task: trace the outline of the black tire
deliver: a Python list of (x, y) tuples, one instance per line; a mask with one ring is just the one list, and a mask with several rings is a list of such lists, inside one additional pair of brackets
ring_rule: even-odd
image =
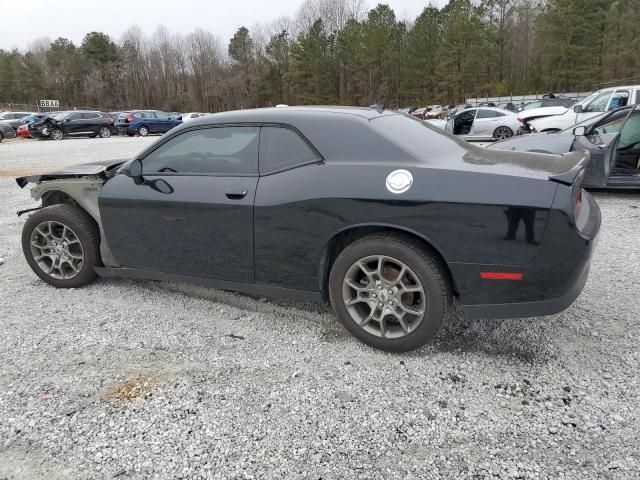
[(49, 138), (56, 141), (62, 140), (64, 137), (64, 133), (61, 129), (55, 128), (51, 130), (49, 134)]
[(111, 135), (111, 130), (107, 127), (99, 127), (97, 135), (101, 138), (109, 138)]
[(0, 144), (4, 138), (3, 134), (0, 132)]
[(127, 136), (132, 137), (136, 134), (133, 133), (127, 133)]
[(514, 134), (513, 130), (509, 127), (505, 126), (500, 126), (495, 129), (493, 133), (493, 138), (497, 140), (500, 140), (512, 137)]
[[(437, 257), (419, 243), (402, 235), (392, 234), (374, 234), (355, 241), (344, 249), (335, 260), (330, 273), (329, 282), (329, 293), (332, 306), (339, 320), (348, 331), (362, 342), (375, 348), (392, 352), (404, 352), (416, 349), (426, 344), (435, 336), (449, 312), (452, 304), (452, 288), (446, 268)], [(382, 255), (391, 257), (400, 261), (409, 267), (423, 286), (425, 295), (425, 311), (416, 329), (399, 338), (385, 338), (369, 333), (356, 323), (347, 309), (343, 292), (343, 282), (350, 268), (361, 259), (373, 255)]]
[(138, 135), (142, 137), (145, 137), (149, 135), (149, 128), (145, 125), (141, 125), (143, 126), (138, 127), (137, 132)]
[[(94, 267), (101, 265), (99, 249), (100, 239), (98, 228), (94, 220), (83, 210), (77, 206), (66, 204), (56, 204), (36, 211), (27, 219), (22, 232), (22, 242), (23, 252), (30, 267), (43, 281), (59, 288), (77, 288), (91, 283), (96, 277)], [(33, 255), (31, 245), (31, 235), (37, 226), (48, 221), (60, 222), (70, 228), (80, 242), (84, 255), (84, 259), (77, 275), (70, 279), (55, 278), (47, 274), (38, 264)]]
[(91, 134), (87, 137), (92, 138), (96, 138), (97, 136), (97, 134)]

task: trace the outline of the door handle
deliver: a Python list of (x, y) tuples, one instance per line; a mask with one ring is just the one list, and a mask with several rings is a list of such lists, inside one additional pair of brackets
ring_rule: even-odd
[(227, 191), (226, 194), (227, 198), (235, 200), (239, 200), (244, 198), (247, 194), (249, 192), (245, 189), (241, 190), (243, 191), (237, 192), (233, 192)]

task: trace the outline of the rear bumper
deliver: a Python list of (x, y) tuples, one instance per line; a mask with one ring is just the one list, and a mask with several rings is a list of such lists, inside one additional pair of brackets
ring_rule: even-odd
[[(580, 295), (588, 278), (591, 258), (597, 245), (601, 218), (599, 207), (590, 195), (586, 194), (582, 197), (589, 202), (589, 217), (583, 231), (579, 232), (573, 227), (568, 231), (567, 217), (556, 211), (551, 214), (538, 255), (532, 263), (523, 266), (511, 265), (490, 265), (450, 264), (463, 308), (468, 316), (474, 318), (517, 318), (549, 315), (561, 312), (570, 306)], [(521, 280), (482, 279), (482, 271), (513, 272), (522, 273)]]
[(521, 318), (543, 316), (555, 314), (563, 311), (569, 307), (580, 295), (588, 278), (589, 268), (588, 262), (585, 268), (577, 283), (572, 286), (569, 291), (562, 296), (558, 298), (528, 302), (496, 304), (468, 305), (463, 306), (466, 315), (471, 318), (486, 319), (511, 318)]

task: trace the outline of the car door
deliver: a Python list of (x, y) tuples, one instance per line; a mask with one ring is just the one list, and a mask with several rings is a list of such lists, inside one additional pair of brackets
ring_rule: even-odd
[(84, 112), (82, 115), (82, 124), (81, 133), (97, 133), (99, 123), (101, 118), (100, 114), (93, 112)]
[(497, 112), (487, 109), (479, 108), (472, 125), (469, 137), (490, 138), (493, 136), (493, 132), (498, 125)]
[(74, 134), (81, 130), (83, 125), (82, 120), (82, 112), (74, 112), (69, 115), (62, 123), (63, 123), (64, 132), (68, 134)]
[(99, 196), (100, 213), (107, 242), (117, 262), (124, 267), (238, 282), (254, 282), (253, 253), (253, 205), (258, 178), (259, 127), (249, 126), (225, 126), (190, 129), (172, 136), (141, 159), (143, 180), (138, 182), (123, 173), (116, 175), (105, 184)]
[(470, 110), (466, 110), (460, 113), (454, 117), (452, 127), (454, 135), (459, 135), (465, 138), (469, 136), (472, 130), (473, 123), (477, 112), (476, 108)]

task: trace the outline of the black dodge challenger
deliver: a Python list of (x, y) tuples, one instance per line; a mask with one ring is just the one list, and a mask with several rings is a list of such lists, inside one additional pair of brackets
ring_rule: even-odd
[(42, 202), (24, 225), (22, 242), (27, 261), (38, 276), (55, 287), (78, 287), (95, 280), (95, 275), (193, 283), (253, 294), (290, 297), (331, 303), (339, 319), (352, 334), (369, 345), (391, 351), (405, 351), (422, 346), (437, 332), (456, 297), (469, 315), (482, 318), (535, 316), (556, 313), (568, 307), (579, 295), (585, 283), (600, 224), (599, 207), (581, 185), (589, 155), (579, 152), (557, 155), (487, 150), (472, 146), (407, 115), (365, 108), (315, 107), (288, 107), (219, 113), (178, 126), (133, 159), (102, 164), (86, 164), (55, 173), (17, 178), (20, 187), (33, 182), (32, 197)]

